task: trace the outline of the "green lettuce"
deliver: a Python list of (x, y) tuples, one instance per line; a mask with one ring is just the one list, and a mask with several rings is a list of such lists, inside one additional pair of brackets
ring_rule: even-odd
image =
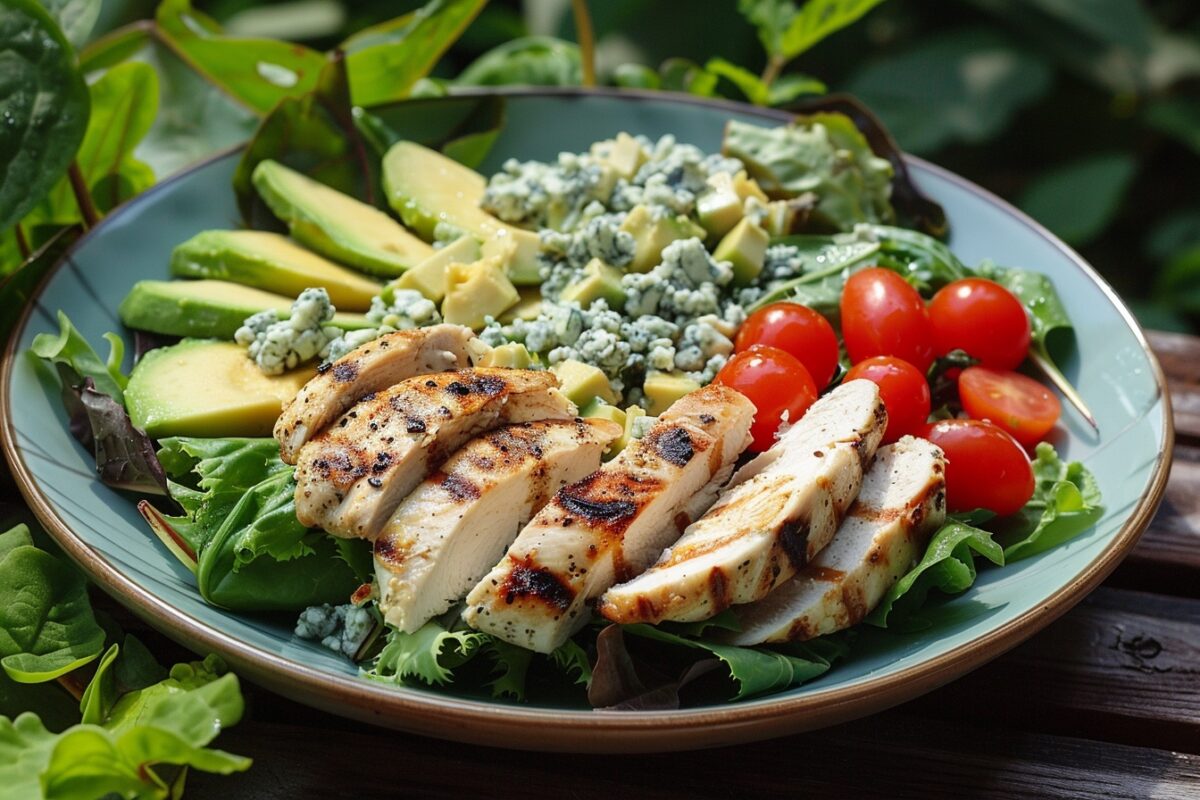
[(1033, 465), (1036, 483), (1034, 496), (1019, 513), (996, 524), (996, 537), (1004, 546), (1004, 559), (1009, 563), (1038, 554), (1059, 545), (1092, 527), (1103, 514), (1099, 487), (1092, 473), (1079, 462), (1064, 462), (1050, 444), (1043, 442), (1037, 446)]
[(185, 514), (172, 517), (142, 509), (152, 528), (195, 573), (199, 591), (207, 602), (236, 611), (299, 610), (312, 605), (343, 602), (369, 575), (369, 543), (334, 538), (304, 526), (296, 519), (294, 469), (280, 460), (278, 446), (273, 439), (236, 438), (222, 439), (177, 437), (162, 440), (159, 457), (169, 477), (171, 496), (180, 504)]

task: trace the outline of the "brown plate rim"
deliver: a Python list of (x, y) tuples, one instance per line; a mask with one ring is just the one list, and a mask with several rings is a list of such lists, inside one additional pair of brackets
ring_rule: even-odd
[[(644, 712), (610, 712), (533, 709), (382, 686), (348, 676), (334, 676), (240, 641), (182, 612), (143, 589), (70, 531), (34, 480), (18, 449), (11, 414), (11, 375), (18, 342), (44, 286), (86, 241), (105, 225), (104, 221), (78, 239), (48, 272), (17, 320), (0, 365), (0, 440), (20, 491), (43, 526), (96, 583), (158, 630), (189, 648), (221, 653), (236, 671), (293, 699), (352, 718), (415, 733), (472, 743), (523, 749), (582, 752), (637, 752), (690, 749), (756, 740), (823, 727), (874, 713), (931, 691), (1015, 647), (1067, 611), (1111, 573), (1145, 530), (1163, 497), (1174, 447), (1174, 425), (1165, 376), (1137, 321), (1110, 285), (1080, 256), (1041, 225), (996, 195), (957, 175), (917, 157), (904, 158), (986, 201), (1052, 244), (1099, 287), (1130, 328), (1149, 361), (1162, 403), (1164, 440), (1147, 490), (1107, 547), (1072, 580), (1032, 610), (964, 644), (894, 674), (870, 679), (854, 686), (819, 690), (800, 695), (688, 710)], [(462, 92), (455, 96), (495, 95), (571, 98), (602, 95), (633, 101), (702, 105), (784, 121), (792, 116), (786, 112), (674, 93), (616, 89), (532, 88), (515, 90)], [(173, 175), (130, 202), (144, 202), (158, 190), (241, 149), (242, 145), (217, 153)], [(116, 208), (106, 221), (122, 213)]]

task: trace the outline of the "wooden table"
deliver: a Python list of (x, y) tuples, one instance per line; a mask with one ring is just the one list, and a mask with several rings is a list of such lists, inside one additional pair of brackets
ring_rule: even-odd
[(1174, 466), (1163, 507), (1134, 551), (1100, 590), (1032, 640), (987, 666), (931, 694), (886, 713), (822, 731), (714, 751), (642, 756), (584, 756), (504, 751), (457, 744), (374, 728), (305, 708), (258, 687), (246, 685), (247, 718), (218, 738), (217, 745), (256, 760), (248, 773), (231, 779), (194, 773), (189, 779), (188, 798), (246, 798), (504, 797), (522, 795), (581, 798), (714, 796), (896, 798), (976, 797), (993, 798), (1200, 798), (1200, 338), (1156, 333), (1151, 338), (1170, 380), (1178, 436)]

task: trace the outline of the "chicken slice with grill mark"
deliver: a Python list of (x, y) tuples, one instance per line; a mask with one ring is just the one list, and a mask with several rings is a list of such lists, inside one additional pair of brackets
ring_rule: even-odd
[(301, 447), (344, 413), (363, 396), (380, 391), (410, 377), (452, 369), (471, 367), (489, 348), (468, 328), (456, 325), (440, 324), (424, 328), (394, 332), (359, 347), (337, 360), (320, 368), (318, 374), (306, 383), (282, 412), (272, 431), (280, 444), (282, 461), (294, 465)]
[(460, 600), (494, 565), (524, 526), (558, 489), (595, 471), (607, 446), (622, 434), (622, 426), (602, 418), (567, 421), (544, 421), (505, 426), (470, 440), (401, 502), (374, 544), (374, 562), (380, 593), (380, 606), (388, 623), (406, 632), (413, 632)]
[(469, 625), (520, 646), (544, 653), (552, 652), (589, 619), (587, 604), (614, 583), (637, 575), (687, 526), (691, 514), (702, 514), (730, 473), (736, 458), (750, 441), (749, 430), (755, 408), (743, 395), (727, 387), (711, 385), (681, 398), (662, 414), (642, 439), (633, 442), (615, 458), (589, 476), (560, 490), (523, 530), (496, 567), (469, 593), (464, 618)]
[(340, 536), (374, 539), (399, 504), (427, 474), (472, 437), (506, 424), (553, 419), (572, 419), (577, 408), (559, 391), (557, 379), (551, 372), (497, 368), (478, 368), (423, 375), (408, 379), (378, 393), (364, 397), (337, 422), (301, 448), (296, 469), (296, 514), (301, 523)]
[(711, 617), (733, 604), (757, 601), (804, 566), (829, 542), (859, 491), (865, 469), (869, 466), (886, 426), (886, 415), (876, 384), (863, 380), (847, 382), (819, 400), (766, 451), (740, 469), (715, 505), (666, 550), (652, 567), (633, 580), (610, 589), (602, 599), (598, 609), (608, 619), (620, 623), (703, 620)]
[(945, 518), (944, 454), (934, 443), (906, 436), (895, 444), (880, 448), (857, 499), (834, 538), (815, 560), (761, 601), (733, 608), (742, 630), (728, 635), (729, 642), (742, 645), (810, 639), (851, 627), (871, 612), (895, 582), (913, 566), (934, 531), (942, 525)]

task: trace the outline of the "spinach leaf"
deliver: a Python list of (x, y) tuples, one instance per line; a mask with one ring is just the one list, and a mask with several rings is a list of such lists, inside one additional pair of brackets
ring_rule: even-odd
[(454, 81), (455, 85), (466, 86), (531, 85), (546, 86), (573, 86), (581, 84), (582, 74), (580, 50), (576, 44), (552, 37), (534, 36), (510, 40), (483, 54), (464, 69)]
[(156, 13), (156, 36), (197, 71), (237, 100), (261, 114), (271, 111), (283, 99), (300, 97), (314, 89), (325, 60), (324, 55), (299, 45), (278, 40), (245, 38), (224, 36), (215, 21), (191, 7), (189, 0), (162, 0)]
[(260, 199), (253, 186), (252, 173), (260, 162), (269, 159), (278, 161), (340, 191), (369, 203), (382, 202), (379, 187), (379, 158), (365, 144), (354, 122), (345, 59), (336, 53), (321, 69), (317, 83), (312, 92), (301, 97), (285, 99), (265, 118), (247, 147), (234, 174), (233, 186), (243, 218), (253, 228), (276, 228), (279, 224)]
[(5, 175), (0, 187), (0, 230), (7, 230), (41, 200), (65, 172), (83, 139), (88, 120), (89, 102), (88, 89), (76, 66), (71, 47), (51, 16), (33, 0), (7, 0), (0, 8), (0, 61), (5, 67), (0, 73), (0, 117), (6, 121), (0, 128), (0, 174)]
[(40, 0), (40, 4), (54, 17), (63, 33), (73, 47), (77, 50), (86, 42), (94, 27), (101, 9), (101, 0)]
[(1070, 539), (1091, 527), (1103, 514), (1099, 488), (1094, 476), (1079, 462), (1063, 462), (1051, 444), (1043, 442), (1037, 446), (1033, 465), (1036, 482), (1034, 496), (1019, 513), (996, 523), (996, 537), (1004, 546), (1005, 561), (1009, 563), (1046, 551)]
[(893, 586), (865, 621), (875, 626), (918, 630), (929, 625), (917, 615), (931, 590), (936, 589), (947, 594), (957, 594), (963, 592), (973, 584), (976, 576), (973, 554), (979, 554), (998, 566), (1005, 563), (1004, 550), (993, 539), (989, 532), (962, 521), (950, 521), (933, 535), (920, 562)]
[[(104, 718), (98, 710), (89, 709), (89, 719), (99, 720), (74, 725), (59, 735), (49, 732), (35, 713), (24, 713), (14, 719), (0, 718), (0, 781), (17, 796), (33, 799), (55, 797), (93, 797), (113, 793), (120, 796), (175, 797), (183, 784), (163, 773), (163, 765), (192, 768), (224, 775), (247, 769), (251, 760), (207, 747), (221, 730), (239, 722), (243, 711), (243, 702), (236, 677), (226, 673), (220, 660), (211, 657), (202, 663), (176, 665), (166, 680), (118, 698)], [(107, 670), (117, 656), (113, 649)], [(100, 696), (96, 689), (90, 697)]]
[[(50, 268), (54, 266), (82, 232), (81, 225), (61, 228), (25, 260), (16, 255), (16, 265), (6, 277), (0, 277), (0, 307), (7, 309), (23, 308), (32, 298), (35, 290)], [(0, 341), (6, 341), (17, 321), (19, 315), (14, 311), (0, 316)], [(0, 275), (13, 265), (0, 260)]]
[(713, 641), (693, 639), (653, 626), (639, 623), (620, 627), (623, 633), (667, 644), (707, 651), (718, 658), (726, 667), (730, 678), (737, 687), (734, 700), (780, 690), (808, 681), (826, 672), (832, 665), (830, 654), (803, 643), (794, 644), (785, 649), (755, 648), (721, 644)]
[(351, 94), (355, 105), (370, 106), (391, 102), (407, 97), (416, 83), (430, 72), (444, 53), (459, 37), (486, 4), (486, 0), (432, 0), (412, 14), (374, 28), (369, 35), (359, 34), (352, 40), (354, 47), (347, 51)]
[(413, 141), (441, 151), (468, 167), (477, 167), (483, 160), (505, 124), (505, 102), (503, 96), (449, 97), (417, 99), (375, 108), (368, 112), (355, 108), (355, 123), (374, 152), (380, 157), (396, 142), (402, 140)]
[(1058, 363), (1068, 355), (1074, 343), (1074, 331), (1073, 326), (1050, 278), (1040, 273), (1016, 268), (1000, 267), (985, 262), (978, 269), (978, 273), (1003, 285), (1021, 301), (1029, 312), (1032, 334), (1029, 357), (1092, 426), (1096, 427), (1095, 418), (1082, 397), (1062, 372)]
[(81, 574), (65, 562), (29, 544), (29, 530), (19, 527), (0, 536), (7, 543), (0, 565), (0, 664), (9, 678), (22, 683), (34, 683), (52, 680), (96, 658), (103, 648), (104, 632), (95, 621), (87, 594), (87, 584)]

